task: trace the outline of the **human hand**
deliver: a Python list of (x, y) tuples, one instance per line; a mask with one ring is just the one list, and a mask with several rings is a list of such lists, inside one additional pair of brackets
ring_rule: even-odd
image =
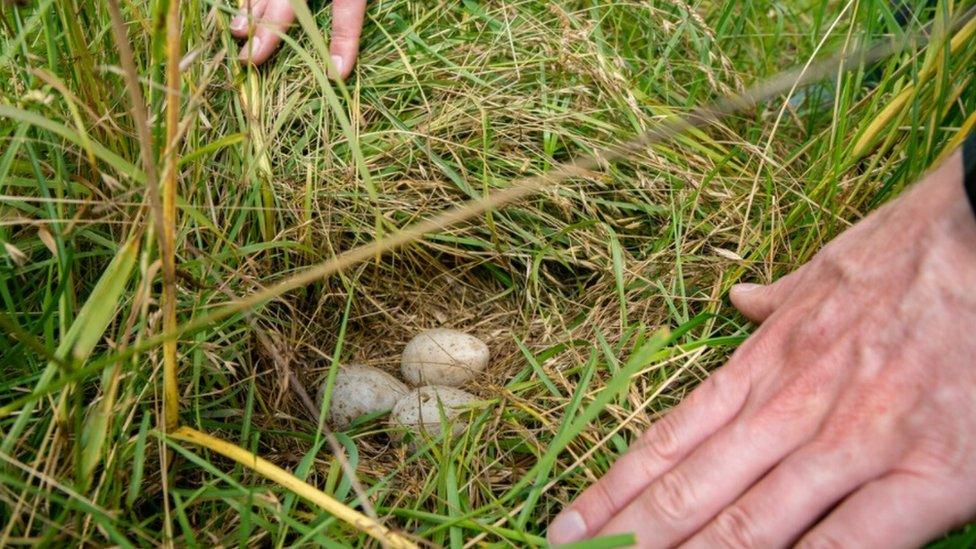
[(805, 547), (914, 547), (976, 515), (976, 223), (962, 188), (962, 157), (958, 154), (901, 197), (873, 213), (829, 244), (802, 268), (768, 286), (738, 285), (730, 292), (733, 303), (746, 316), (761, 325), (726, 364), (646, 432), (603, 478), (584, 492), (549, 526), (549, 539), (557, 544), (594, 536), (634, 532), (641, 547), (774, 547), (796, 542)]
[[(262, 63), (271, 56), (279, 45), (282, 36), (296, 18), (290, 0), (245, 0), (244, 5), (231, 22), (231, 32), (235, 37), (248, 40), (240, 50), (239, 60), (257, 65)], [(332, 5), (333, 15), (332, 38), (330, 46), (331, 59), (338, 73), (339, 78), (344, 79), (350, 74), (357, 58), (359, 41), (363, 25), (366, 4), (366, 0), (333, 0)]]

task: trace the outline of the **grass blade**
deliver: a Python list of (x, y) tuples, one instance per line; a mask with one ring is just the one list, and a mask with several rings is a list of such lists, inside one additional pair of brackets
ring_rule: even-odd
[(315, 504), (346, 523), (378, 540), (386, 546), (396, 549), (417, 547), (414, 543), (372, 519), (348, 507), (277, 466), (239, 447), (188, 427), (181, 427), (170, 435), (173, 439), (202, 446), (237, 462)]
[[(65, 361), (71, 360), (75, 365), (83, 364), (115, 316), (120, 301), (135, 263), (138, 249), (138, 239), (132, 239), (121, 247), (100, 278), (66, 334), (62, 338), (54, 356)], [(9, 453), (16, 443), (21, 433), (31, 419), (36, 403), (32, 401), (23, 405), (14, 424), (6, 435), (0, 448), (0, 452)], [(55, 363), (49, 362), (35, 385), (35, 392), (43, 391), (55, 375), (57, 368)]]

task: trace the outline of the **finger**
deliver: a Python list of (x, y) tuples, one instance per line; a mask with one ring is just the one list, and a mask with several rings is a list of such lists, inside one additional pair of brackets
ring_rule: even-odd
[(330, 49), (332, 62), (335, 67), (340, 79), (344, 79), (350, 74), (357, 59), (360, 38), (362, 30), (366, 5), (366, 0), (333, 0), (333, 25)]
[(853, 494), (801, 539), (798, 547), (876, 547), (880, 548), (919, 547), (940, 534), (964, 522), (976, 509), (966, 507), (966, 494), (937, 488), (925, 478), (914, 474), (897, 472), (889, 474), (864, 486)]
[(737, 284), (731, 288), (729, 296), (733, 304), (742, 314), (755, 323), (760, 323), (764, 321), (792, 294), (801, 276), (801, 269), (783, 277), (774, 283), (768, 285), (752, 284)]
[(742, 408), (749, 390), (747, 377), (739, 374), (731, 363), (713, 374), (677, 406), (649, 428), (647, 432), (624, 454), (598, 482), (589, 488), (552, 522), (547, 534), (552, 544), (570, 543), (593, 535), (613, 516), (628, 504), (650, 483), (677, 463), (713, 433), (729, 422)]
[(653, 482), (625, 508), (612, 518), (598, 534), (603, 535), (635, 533), (639, 545), (669, 547), (686, 539), (739, 497), (781, 460), (815, 436), (820, 421), (831, 401), (825, 398), (786, 403), (787, 396), (792, 397), (794, 391), (784, 390), (774, 401), (748, 416), (740, 416), (698, 447), (681, 462)]
[(294, 19), (294, 12), (289, 0), (268, 0), (261, 18), (247, 43), (243, 46), (239, 55), (239, 60), (256, 65), (261, 64), (272, 55), (280, 43), (282, 37)]
[(683, 549), (705, 549), (713, 547), (782, 547), (791, 544), (829, 509), (865, 482), (875, 477), (890, 465), (883, 456), (829, 443), (815, 441), (801, 448), (786, 458), (736, 502), (726, 508), (683, 545)]
[(247, 38), (251, 32), (251, 28), (263, 14), (269, 0), (245, 0), (244, 4), (235, 16), (231, 19), (230, 28), (232, 35), (238, 38)]

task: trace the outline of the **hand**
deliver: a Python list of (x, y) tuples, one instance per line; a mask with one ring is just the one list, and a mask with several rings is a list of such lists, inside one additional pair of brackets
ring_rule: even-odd
[[(296, 18), (291, 3), (296, 0), (245, 0), (244, 6), (232, 20), (230, 25), (232, 34), (237, 38), (248, 39), (242, 48), (239, 57), (241, 61), (257, 65), (262, 63), (272, 55), (280, 43), (281, 37)], [(344, 79), (350, 74), (357, 58), (359, 41), (363, 25), (366, 4), (366, 0), (332, 0), (333, 17), (332, 40), (330, 47), (331, 59), (336, 68), (339, 78)]]
[(610, 471), (559, 515), (548, 530), (554, 544), (614, 533), (635, 533), (640, 547), (775, 547), (797, 542), (806, 547), (914, 547), (976, 515), (976, 223), (963, 191), (961, 154), (957, 154), (905, 195), (878, 210), (833, 241), (802, 268), (769, 286), (739, 285), (730, 292), (733, 303), (748, 318), (762, 324), (725, 365), (647, 431)]

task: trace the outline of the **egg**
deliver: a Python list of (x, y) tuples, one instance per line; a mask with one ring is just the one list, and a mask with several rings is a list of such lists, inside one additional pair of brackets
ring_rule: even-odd
[[(339, 430), (349, 426), (355, 418), (367, 414), (391, 411), (396, 403), (409, 392), (409, 388), (393, 376), (378, 368), (357, 364), (340, 367), (335, 377), (332, 395), (329, 402), (328, 418), (331, 425)], [(326, 386), (324, 381), (318, 392), (317, 402), (321, 404)]]
[(477, 400), (476, 396), (457, 388), (445, 386), (424, 386), (411, 391), (401, 398), (396, 404), (391, 415), (391, 420), (394, 425), (408, 430), (416, 434), (421, 433), (431, 436), (435, 436), (441, 433), (441, 417), (453, 422), (451, 431), (456, 435), (462, 433), (466, 427), (466, 422), (457, 417), (468, 409), (467, 404)]
[(413, 385), (433, 384), (456, 387), (468, 382), (483, 372), (489, 362), (489, 350), (484, 342), (473, 336), (459, 331), (447, 329), (433, 329), (421, 333), (408, 342), (401, 356), (401, 372), (404, 379)]

